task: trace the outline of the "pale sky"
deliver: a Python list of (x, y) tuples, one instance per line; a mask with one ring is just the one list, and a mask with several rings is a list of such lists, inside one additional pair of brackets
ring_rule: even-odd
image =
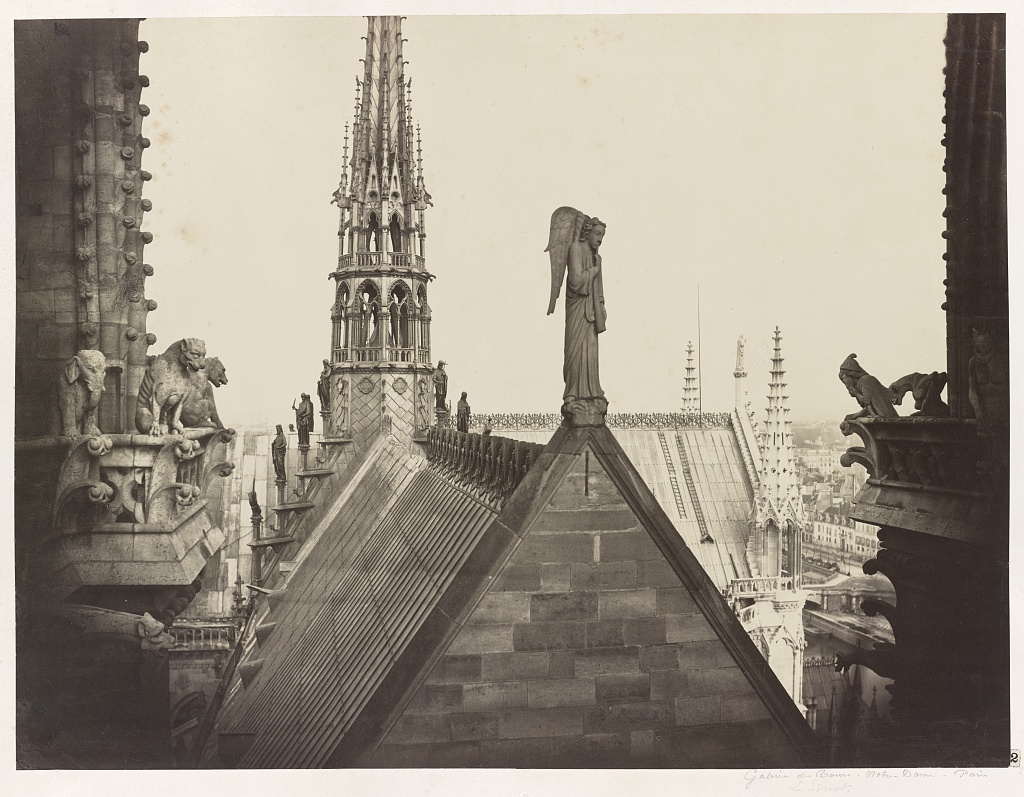
[[(403, 24), (407, 78), (412, 78), (413, 118), (422, 130), (425, 181), (435, 206), (427, 215), (427, 268), (438, 277), (431, 286), (432, 358), (448, 361), (450, 397), (466, 389), (475, 412), (559, 410), (564, 306), (545, 316), (550, 277), (546, 247), (550, 213), (565, 203), (608, 222), (603, 254), (608, 328), (600, 338), (602, 383), (613, 411), (671, 411), (680, 407), (687, 340), (698, 341), (697, 292), (699, 283), (703, 408), (731, 409), (736, 338), (747, 337), (747, 391), (757, 410), (764, 411), (772, 330), (781, 327), (791, 408), (796, 419), (839, 419), (857, 407), (837, 378), (838, 365), (850, 353), (886, 384), (911, 371), (945, 370), (942, 213), (944, 15), (687, 15), (408, 17)], [(157, 354), (181, 336), (199, 336), (226, 364), (230, 383), (217, 392), (220, 414), (227, 424), (291, 422), (291, 399), (314, 391), (321, 360), (328, 356), (339, 211), (329, 202), (340, 177), (344, 123), (353, 119), (354, 91), (364, 52), (365, 18), (159, 19), (150, 17), (139, 31), (150, 47), (139, 68), (152, 79), (141, 100), (153, 109), (142, 130), (152, 141), (142, 163), (155, 176), (144, 191), (154, 204), (143, 225), (156, 235), (145, 256), (157, 271), (146, 291), (161, 306), (149, 317)]]
[[(675, 409), (681, 394), (686, 339), (696, 337), (696, 283), (701, 284), (705, 408), (731, 407), (735, 337), (747, 335), (749, 395), (763, 408), (768, 373), (757, 380), (756, 355), (767, 353), (774, 325), (782, 326), (793, 415), (838, 419), (855, 408), (834, 374), (850, 351), (885, 383), (913, 370), (945, 369), (942, 298), (942, 40), (946, 10), (1009, 11), (1009, 119), (1020, 119), (1021, 13), (1002, 1), (845, 0), (841, 7), (930, 9), (923, 16), (485, 18), (409, 17), (404, 24), (415, 115), (423, 130), (426, 181), (436, 207), (428, 218), (434, 356), (450, 361), (451, 393), (468, 390), (475, 410), (558, 410), (561, 394), (562, 305), (548, 318), (547, 224), (553, 208), (568, 203), (609, 222), (603, 252), (610, 328), (601, 338), (603, 383), (613, 410)], [(337, 258), (337, 209), (329, 203), (341, 166), (341, 129), (350, 121), (365, 19), (160, 21), (170, 4), (116, 0), (10, 0), (0, 6), (6, 61), (12, 58), (10, 14), (18, 18), (140, 14), (150, 49), (141, 62), (152, 83), (141, 100), (153, 109), (143, 131), (153, 142), (142, 163), (154, 176), (144, 192), (156, 204), (143, 225), (157, 235), (145, 257), (156, 269), (146, 292), (161, 305), (149, 320), (160, 353), (177, 337), (200, 335), (227, 363), (231, 382), (217, 393), (226, 422), (288, 422), (292, 397), (314, 390), (321, 359), (329, 354), (331, 271)], [(609, 794), (644, 785), (737, 788), (746, 773), (643, 772), (503, 773), (449, 770), (442, 773), (287, 773), (286, 789), (433, 793)], [(21, 794), (139, 788), (132, 772), (79, 773), (16, 780)], [(177, 14), (281, 12), (286, 3), (266, 0), (178, 0)], [(965, 781), (934, 769), (935, 780), (905, 780), (900, 790), (929, 795), (962, 793)], [(1019, 204), (1019, 135), (1010, 123), (1010, 211)], [(2, 305), (10, 325), (0, 357), (13, 374), (13, 290)], [(13, 210), (2, 229), (7, 255), (0, 267), (13, 283)], [(147, 794), (180, 793), (182, 778), (148, 779)], [(764, 9), (766, 0), (727, 3), (693, 0), (688, 6)], [(291, 13), (319, 13), (329, 0), (289, 0)], [(244, 776), (203, 773), (204, 783), (237, 788)], [(14, 70), (0, 71), (0, 96), (12, 107)], [(379, 0), (379, 9), (410, 13), (424, 2)], [(1019, 565), (1011, 565), (1011, 609), (1021, 609)], [(13, 670), (8, 656), (0, 690), (13, 706)], [(571, 0), (524, 0), (517, 8), (549, 6)], [(802, 9), (807, 2), (780, 0), (771, 8)], [(7, 146), (0, 161), (11, 174), (14, 148)], [(3, 629), (13, 629), (13, 602), (8, 599)], [(590, 7), (621, 8), (624, 3), (585, 0)], [(1019, 250), (1019, 233), (1011, 226), (1011, 261)], [(10, 453), (1, 483), (12, 491)], [(13, 181), (6, 181), (8, 208), (14, 209)], [(1014, 721), (1024, 713), (1015, 687)]]

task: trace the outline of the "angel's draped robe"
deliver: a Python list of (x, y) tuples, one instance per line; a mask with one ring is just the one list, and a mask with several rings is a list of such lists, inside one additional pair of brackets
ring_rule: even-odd
[(598, 334), (605, 330), (606, 315), (601, 270), (601, 257), (592, 251), (588, 243), (576, 241), (570, 246), (568, 259), (566, 297), (566, 319), (563, 376), (565, 381), (564, 401), (595, 398), (604, 396), (599, 380), (598, 357)]

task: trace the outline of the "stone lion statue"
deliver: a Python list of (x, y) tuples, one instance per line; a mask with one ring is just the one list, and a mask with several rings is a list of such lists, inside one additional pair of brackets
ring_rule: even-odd
[(203, 368), (189, 376), (194, 388), (194, 392), (184, 406), (181, 413), (181, 421), (185, 427), (198, 427), (212, 425), (219, 430), (224, 428), (215, 404), (214, 389), (228, 383), (225, 367), (217, 357), (207, 357)]
[(182, 410), (196, 390), (192, 376), (205, 366), (205, 342), (196, 338), (186, 338), (173, 343), (165, 353), (154, 358), (139, 388), (135, 420), (136, 426), (140, 432), (160, 436), (170, 433), (184, 433), (184, 427), (181, 421)]

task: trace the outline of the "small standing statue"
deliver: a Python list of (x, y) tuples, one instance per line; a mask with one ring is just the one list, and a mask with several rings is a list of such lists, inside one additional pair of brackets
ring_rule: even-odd
[(364, 292), (359, 299), (360, 303), (360, 324), (358, 345), (363, 346), (368, 345), (371, 331), (370, 320), (370, 313), (369, 294)]
[(391, 302), (389, 305), (389, 314), (390, 330), (392, 345), (397, 348), (402, 348), (403, 344), (400, 334), (400, 314), (403, 303), (399, 301), (397, 293), (394, 293)]
[(469, 421), (471, 410), (467, 400), (467, 392), (463, 391), (457, 405), (457, 430), (460, 432), (468, 432), (469, 428)]
[(285, 459), (288, 446), (287, 438), (284, 433), (282, 425), (276, 425), (277, 434), (276, 437), (272, 442), (271, 447), (272, 458), (277, 482), (283, 484), (286, 480), (286, 474)]
[(999, 349), (994, 335), (990, 332), (974, 329), (973, 333), (974, 353), (968, 364), (969, 389), (968, 397), (976, 418), (978, 435), (987, 441), (986, 457), (980, 468), (985, 475), (1002, 476), (1009, 466), (1009, 367), (1007, 358)]
[(323, 370), (319, 378), (317, 387), (318, 397), (321, 407), (321, 413), (325, 414), (330, 412), (330, 378), (332, 370), (329, 360), (323, 359)]
[(313, 418), (314, 410), (313, 405), (308, 394), (302, 393), (300, 404), (296, 407), (294, 400), (292, 409), (296, 412), (296, 424), (299, 440), (299, 446), (308, 448), (310, 441), (310, 434), (313, 430)]
[(899, 417), (893, 405), (894, 395), (892, 391), (881, 384), (879, 380), (867, 373), (856, 360), (856, 354), (850, 354), (842, 364), (839, 371), (839, 378), (847, 388), (849, 394), (857, 400), (862, 409), (845, 417), (845, 421), (849, 421), (864, 417)]
[(598, 356), (598, 335), (606, 329), (606, 314), (603, 290), (602, 261), (599, 251), (606, 229), (605, 224), (570, 207), (561, 207), (552, 214), (548, 248), (551, 266), (551, 290), (548, 313), (553, 313), (563, 280), (568, 272), (565, 301), (566, 312), (563, 376), (565, 384), (562, 412), (564, 417), (604, 415), (608, 405), (599, 381)]
[(448, 377), (445, 369), (446, 361), (439, 361), (433, 378), (434, 382), (436, 410), (442, 411), (447, 409), (446, 401)]
[(372, 323), (372, 330), (367, 341), (367, 346), (375, 346), (380, 345), (382, 320), (381, 315), (381, 304), (375, 296), (370, 301), (368, 310), (371, 323)]

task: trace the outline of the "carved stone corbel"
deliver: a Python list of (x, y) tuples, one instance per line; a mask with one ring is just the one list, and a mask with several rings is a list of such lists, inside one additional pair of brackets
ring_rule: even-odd
[(147, 504), (151, 504), (155, 495), (165, 487), (178, 482), (178, 467), (180, 462), (194, 459), (201, 452), (202, 447), (199, 441), (175, 436), (167, 438), (165, 443), (161, 447), (154, 460)]
[(52, 518), (54, 529), (65, 530), (63, 524), (70, 520), (69, 513), (73, 514), (77, 501), (84, 497), (91, 503), (107, 503), (113, 496), (113, 489), (102, 482), (100, 475), (100, 458), (110, 452), (114, 445), (111, 438), (104, 436), (96, 436), (81, 439), (73, 443), (61, 467), (58, 477)]
[(873, 598), (868, 598), (861, 602), (861, 608), (866, 616), (873, 617), (880, 614), (887, 620), (895, 633), (897, 629), (896, 616), (896, 607), (892, 604), (884, 600)]
[(896, 651), (896, 646), (890, 643), (874, 643), (874, 650), (857, 649), (849, 653), (837, 653), (835, 668), (837, 672), (841, 672), (856, 664), (865, 666), (884, 678), (897, 679), (899, 674), (899, 666)]
[[(152, 491), (147, 507), (146, 523), (157, 523), (170, 520), (174, 517), (180, 508), (190, 506), (201, 497), (202, 493), (199, 487), (193, 484), (178, 482), (173, 482), (168, 484), (164, 484)], [(173, 495), (168, 496), (173, 490)]]
[(67, 486), (61, 498), (54, 507), (54, 528), (60, 531), (66, 531), (77, 530), (75, 521), (83, 507), (92, 504), (107, 505), (110, 501), (114, 494), (114, 490), (110, 485), (99, 481), (83, 480)]
[(221, 461), (212, 464), (206, 467), (202, 475), (200, 485), (203, 494), (209, 494), (210, 486), (214, 479), (218, 477), (225, 478), (230, 476), (233, 472), (235, 468), (235, 463), (230, 461)]
[(840, 424), (840, 430), (845, 437), (856, 433), (866, 445), (849, 448), (841, 457), (841, 463), (845, 468), (855, 463), (862, 465), (872, 477), (881, 478), (888, 472), (889, 464), (888, 450), (878, 444), (875, 438), (859, 419), (848, 419)]

